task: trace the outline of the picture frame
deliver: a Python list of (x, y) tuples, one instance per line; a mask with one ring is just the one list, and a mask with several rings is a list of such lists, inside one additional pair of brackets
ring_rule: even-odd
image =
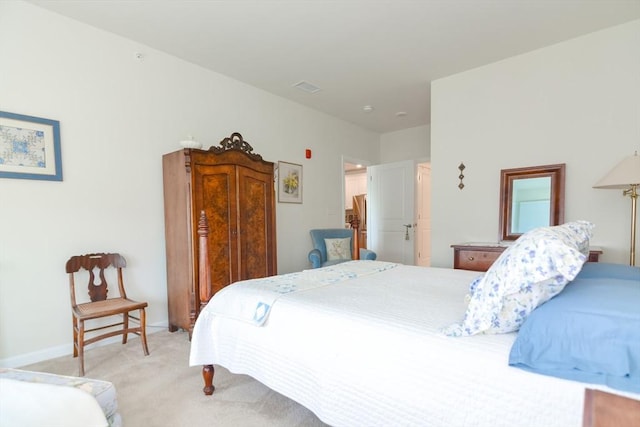
[(282, 203), (302, 203), (303, 186), (302, 171), (302, 165), (279, 161), (278, 164), (278, 201)]
[(39, 180), (62, 181), (62, 170), (59, 121), (7, 112), (0, 110), (0, 178), (30, 179)]

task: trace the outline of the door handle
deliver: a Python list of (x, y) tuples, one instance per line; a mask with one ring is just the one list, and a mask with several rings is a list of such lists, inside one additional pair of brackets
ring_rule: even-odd
[(412, 224), (405, 224), (403, 225), (405, 228), (405, 240), (410, 240), (409, 233), (409, 228), (413, 227), (412, 226)]

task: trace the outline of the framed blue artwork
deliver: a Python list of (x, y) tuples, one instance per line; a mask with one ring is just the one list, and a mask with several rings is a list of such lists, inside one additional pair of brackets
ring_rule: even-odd
[(39, 180), (62, 181), (62, 171), (59, 121), (23, 115), (0, 111), (0, 178), (32, 179)]

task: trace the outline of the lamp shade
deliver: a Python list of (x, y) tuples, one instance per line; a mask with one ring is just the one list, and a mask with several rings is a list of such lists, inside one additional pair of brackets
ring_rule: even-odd
[(626, 189), (634, 185), (640, 185), (640, 157), (637, 152), (635, 154), (626, 158), (619, 163), (605, 176), (593, 186), (593, 188), (612, 189)]

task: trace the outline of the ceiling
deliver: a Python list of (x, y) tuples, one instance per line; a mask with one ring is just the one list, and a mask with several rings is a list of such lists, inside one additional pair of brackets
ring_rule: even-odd
[[(127, 38), (191, 62), (378, 133), (383, 133), (428, 124), (430, 120), (430, 81), (497, 61), (608, 27), (640, 18), (640, 0), (285, 0), (93, 0), (89, 1), (29, 0), (33, 4)], [(305, 92), (293, 86), (303, 80), (321, 89), (315, 93)], [(373, 111), (365, 112), (363, 106), (371, 106)]]

